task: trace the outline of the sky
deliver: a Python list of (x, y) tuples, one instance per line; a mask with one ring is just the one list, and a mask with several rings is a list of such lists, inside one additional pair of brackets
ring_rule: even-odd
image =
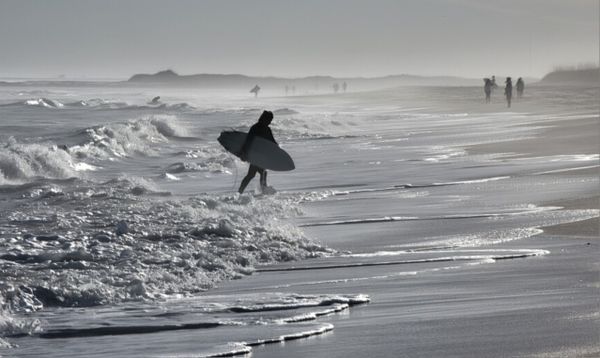
[(136, 73), (151, 73), (170, 68), (180, 74), (211, 73), (235, 73), (258, 76), (302, 77), (312, 75), (330, 75), (338, 77), (374, 77), (396, 74), (447, 75), (477, 78), (492, 75), (540, 77), (557, 67), (599, 63), (599, 34), (600, 0), (241, 0), (237, 1), (223, 0), (0, 0), (0, 77), (55, 77), (61, 75), (71, 78), (126, 78)]

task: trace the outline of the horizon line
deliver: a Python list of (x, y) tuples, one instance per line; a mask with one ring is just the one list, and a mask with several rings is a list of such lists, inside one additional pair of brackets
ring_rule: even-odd
[[(136, 73), (126, 76), (91, 76), (85, 75), (77, 76), (62, 74), (51, 76), (47, 75), (33, 76), (5, 75), (0, 75), (0, 80), (21, 80), (58, 81), (127, 81), (137, 75), (142, 75), (153, 76), (163, 72), (171, 71), (179, 77), (200, 76), (240, 76), (252, 78), (267, 78), (289, 80), (294, 80), (318, 77), (327, 77), (335, 79), (360, 79), (367, 80), (380, 79), (390, 77), (410, 76), (426, 78), (433, 78), (440, 77), (470, 80), (478, 80), (485, 77), (476, 77), (445, 74), (439, 74), (429, 75), (406, 73), (400, 73), (375, 76), (363, 76), (359, 75), (347, 76), (338, 76), (322, 74), (316, 74), (300, 76), (259, 75), (252, 75), (240, 73), (213, 73), (205, 72), (201, 73), (181, 74), (171, 68), (157, 71), (153, 73)], [(533, 79), (540, 79), (544, 77), (530, 76), (526, 75), (521, 77)], [(506, 75), (495, 75), (500, 78)], [(557, 70), (553, 70), (547, 73), (555, 72)]]

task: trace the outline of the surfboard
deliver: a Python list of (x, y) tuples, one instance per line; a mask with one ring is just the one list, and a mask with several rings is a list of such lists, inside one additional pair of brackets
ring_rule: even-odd
[[(247, 154), (247, 161), (252, 164), (264, 169), (279, 171), (290, 171), (295, 169), (295, 165), (290, 155), (275, 143), (260, 137), (254, 137)], [(239, 153), (247, 137), (247, 133), (236, 131), (223, 131), (218, 138), (219, 143), (229, 152), (239, 157)]]

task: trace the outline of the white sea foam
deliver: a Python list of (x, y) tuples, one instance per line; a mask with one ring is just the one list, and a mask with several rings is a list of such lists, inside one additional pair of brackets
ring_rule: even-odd
[(519, 228), (504, 230), (498, 230), (486, 232), (478, 232), (466, 234), (452, 235), (446, 235), (424, 239), (419, 241), (418, 243), (402, 245), (404, 247), (416, 247), (427, 248), (468, 247), (474, 247), (499, 244), (516, 240), (522, 240), (540, 234), (544, 231), (536, 227), (531, 228)]
[(34, 177), (51, 178), (66, 178), (79, 176), (78, 171), (90, 169), (73, 159), (69, 153), (49, 144), (45, 145), (36, 143), (21, 143), (11, 137), (7, 143), (0, 144), (0, 185), (4, 184), (23, 183)]
[(406, 216), (392, 216), (370, 217), (340, 220), (317, 222), (300, 225), (304, 227), (319, 226), (348, 225), (359, 224), (369, 224), (387, 222), (426, 220), (446, 220), (465, 219), (488, 218), (495, 218), (515, 216), (519, 216), (529, 214), (536, 214), (544, 212), (561, 210), (563, 207), (549, 206), (538, 206), (531, 204), (524, 206), (504, 209), (493, 212), (468, 213), (460, 214), (422, 217)]
[[(476, 249), (470, 250), (457, 248), (453, 250), (436, 249), (426, 250), (417, 250), (419, 251), (409, 250), (381, 251), (368, 253), (346, 254), (340, 255), (343, 257), (368, 258), (381, 257), (398, 256), (417, 253), (422, 254), (459, 253), (491, 253), (492, 255), (486, 257), (494, 258), (495, 257), (509, 257), (514, 254), (516, 256), (526, 255), (529, 256), (542, 256), (551, 253), (547, 250), (539, 249)], [(420, 262), (431, 262), (432, 260), (453, 261), (464, 258), (469, 259), (473, 257), (478, 259), (484, 256), (464, 256), (442, 257), (433, 259), (413, 260)], [(508, 255), (499, 255), (502, 253), (508, 253)]]
[(167, 173), (164, 174), (164, 175), (166, 179), (176, 181), (180, 181), (181, 179), (173, 174)]
[(187, 129), (179, 124), (174, 116), (153, 116), (128, 122), (90, 128), (84, 131), (89, 139), (85, 143), (62, 149), (51, 143), (46, 144), (34, 143), (22, 143), (12, 137), (5, 143), (0, 143), (0, 184), (17, 184), (24, 183), (36, 178), (62, 179), (73, 177), (80, 177), (81, 172), (98, 170), (99, 166), (84, 161), (89, 159), (93, 160), (126, 157), (136, 154), (141, 155), (153, 155), (157, 154), (156, 143), (169, 142), (169, 138), (188, 135)]
[(252, 347), (280, 343), (293, 340), (301, 339), (323, 334), (331, 331), (334, 329), (334, 325), (327, 323), (323, 323), (313, 327), (308, 327), (303, 330), (298, 331), (268, 338), (262, 338), (254, 341), (236, 342), (231, 342), (224, 345), (218, 346), (201, 353), (169, 355), (161, 355), (158, 357), (166, 358), (170, 357), (175, 358), (205, 358), (228, 357), (238, 356), (251, 354), (253, 350)]
[(277, 120), (273, 122), (272, 126), (276, 134), (287, 139), (329, 139), (339, 137), (345, 137), (355, 135), (361, 134), (355, 131), (352, 125), (345, 120), (340, 122), (335, 114), (320, 114), (317, 116), (309, 114), (300, 115), (290, 114), (290, 115), (277, 116)]
[(35, 106), (49, 108), (61, 108), (65, 105), (58, 101), (49, 99), (47, 98), (40, 98), (38, 99), (31, 99), (24, 102), (25, 105), (30, 106)]
[(116, 157), (125, 157), (133, 155), (157, 155), (156, 145), (160, 143), (167, 143), (171, 137), (185, 137), (189, 134), (186, 128), (180, 124), (175, 116), (167, 115), (155, 115), (125, 122), (119, 122), (106, 125), (89, 128), (84, 131), (89, 140), (81, 144), (70, 147), (69, 151), (79, 158), (106, 159)]
[(223, 149), (208, 146), (204, 146), (196, 149), (182, 152), (175, 153), (179, 156), (185, 156), (185, 161), (179, 161), (168, 166), (165, 171), (169, 173), (198, 172), (205, 172), (231, 174), (236, 165), (236, 160), (234, 156)]
[(508, 179), (511, 177), (509, 176), (499, 176), (497, 177), (483, 178), (479, 179), (465, 180), (460, 181), (446, 182), (434, 183), (434, 185), (451, 185), (466, 184), (487, 183), (485, 182), (497, 181), (501, 180)]
[(569, 154), (539, 157), (515, 158), (515, 161), (526, 161), (532, 160), (554, 162), (575, 162), (596, 161), (600, 160), (600, 154), (592, 153), (594, 154)]
[(424, 161), (436, 163), (447, 160), (451, 158), (465, 156), (467, 151), (460, 149), (448, 147), (436, 146), (431, 149), (431, 156), (424, 158)]
[(600, 166), (600, 165), (589, 165), (591, 166), (586, 166), (567, 168), (544, 171), (533, 173), (533, 175), (537, 175), (550, 174), (560, 173), (572, 171), (582, 170), (595, 168), (599, 168)]
[[(302, 314), (312, 315), (318, 317), (336, 312), (340, 312), (351, 306), (362, 304), (370, 302), (370, 297), (365, 294), (341, 295), (343, 294), (305, 294), (282, 292), (266, 292), (258, 294), (238, 294), (234, 296), (219, 296), (203, 295), (200, 301), (197, 297), (183, 300), (172, 300), (172, 302), (182, 302), (199, 308), (202, 312), (214, 314), (221, 312), (246, 313), (256, 313), (256, 314), (279, 311), (284, 312), (297, 312), (304, 309), (309, 310)], [(298, 315), (293, 315), (282, 318), (278, 317), (273, 321), (277, 323), (293, 322)]]
[[(90, 110), (118, 110), (123, 111), (146, 110), (159, 110), (172, 112), (191, 111), (196, 107), (184, 102), (174, 103), (161, 103), (157, 105), (139, 104), (129, 103), (125, 101), (117, 99), (101, 98), (95, 98), (74, 100), (70, 98), (66, 101), (60, 101), (46, 97), (39, 97), (22, 101), (4, 104), (0, 106), (19, 107), (39, 107), (53, 109), (79, 109), (86, 108)], [(66, 94), (62, 93), (43, 91), (29, 91), (17, 93), (19, 96), (30, 95), (60, 95), (62, 99)], [(282, 113), (286, 113), (284, 110)]]
[(343, 303), (345, 304), (336, 304), (331, 308), (321, 311), (311, 312), (291, 317), (281, 319), (280, 322), (284, 323), (288, 323), (301, 322), (315, 320), (320, 317), (340, 312), (345, 310), (349, 308), (349, 304)]
[[(46, 205), (41, 207), (32, 202), (10, 213), (2, 213), (1, 227), (10, 224), (2, 235), (6, 238), (0, 245), (0, 263), (5, 281), (27, 287), (42, 304), (67, 306), (76, 305), (86, 306), (130, 299), (152, 299), (175, 293), (191, 293), (206, 289), (222, 279), (242, 277), (255, 271), (253, 266), (260, 263), (272, 263), (322, 255), (326, 250), (308, 240), (300, 230), (277, 219), (296, 214), (297, 199), (283, 200), (273, 197), (256, 200), (250, 196), (200, 196), (181, 201), (152, 201), (146, 193), (152, 193), (152, 183), (137, 180), (121, 179), (96, 188), (95, 192), (64, 189), (59, 196), (46, 197)], [(128, 227), (125, 233), (119, 233), (115, 224), (121, 221), (126, 222)], [(129, 202), (126, 210), (114, 206), (115, 199)]]
[(16, 336), (29, 335), (41, 331), (41, 323), (38, 319), (32, 318), (17, 318), (13, 315), (15, 311), (28, 312), (39, 310), (41, 305), (31, 292), (23, 292), (23, 289), (2, 283), (0, 289), (0, 348), (12, 348), (12, 343), (5, 341), (1, 337), (12, 336)]

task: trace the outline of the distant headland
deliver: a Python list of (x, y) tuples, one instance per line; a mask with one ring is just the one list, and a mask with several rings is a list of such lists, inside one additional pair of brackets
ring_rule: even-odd
[(480, 84), (481, 80), (476, 79), (448, 76), (423, 76), (403, 74), (369, 78), (361, 77), (344, 77), (338, 78), (330, 76), (311, 76), (295, 78), (286, 78), (270, 76), (262, 77), (237, 74), (204, 74), (180, 75), (172, 70), (166, 70), (151, 74), (137, 74), (128, 79), (127, 83), (144, 84), (155, 84), (179, 86), (208, 87), (212, 88), (227, 87), (236, 87), (249, 88), (259, 83), (263, 87), (281, 87), (285, 86), (303, 88), (320, 89), (324, 90), (332, 88), (336, 85), (342, 86), (343, 83), (352, 84), (353, 88), (368, 89), (382, 88), (411, 85), (427, 85), (434, 86), (455, 85), (459, 86)]
[(585, 68), (560, 68), (547, 74), (541, 79), (540, 84), (548, 84), (557, 85), (561, 84), (574, 85), (580, 85), (587, 84), (600, 86), (600, 67), (587, 67)]

